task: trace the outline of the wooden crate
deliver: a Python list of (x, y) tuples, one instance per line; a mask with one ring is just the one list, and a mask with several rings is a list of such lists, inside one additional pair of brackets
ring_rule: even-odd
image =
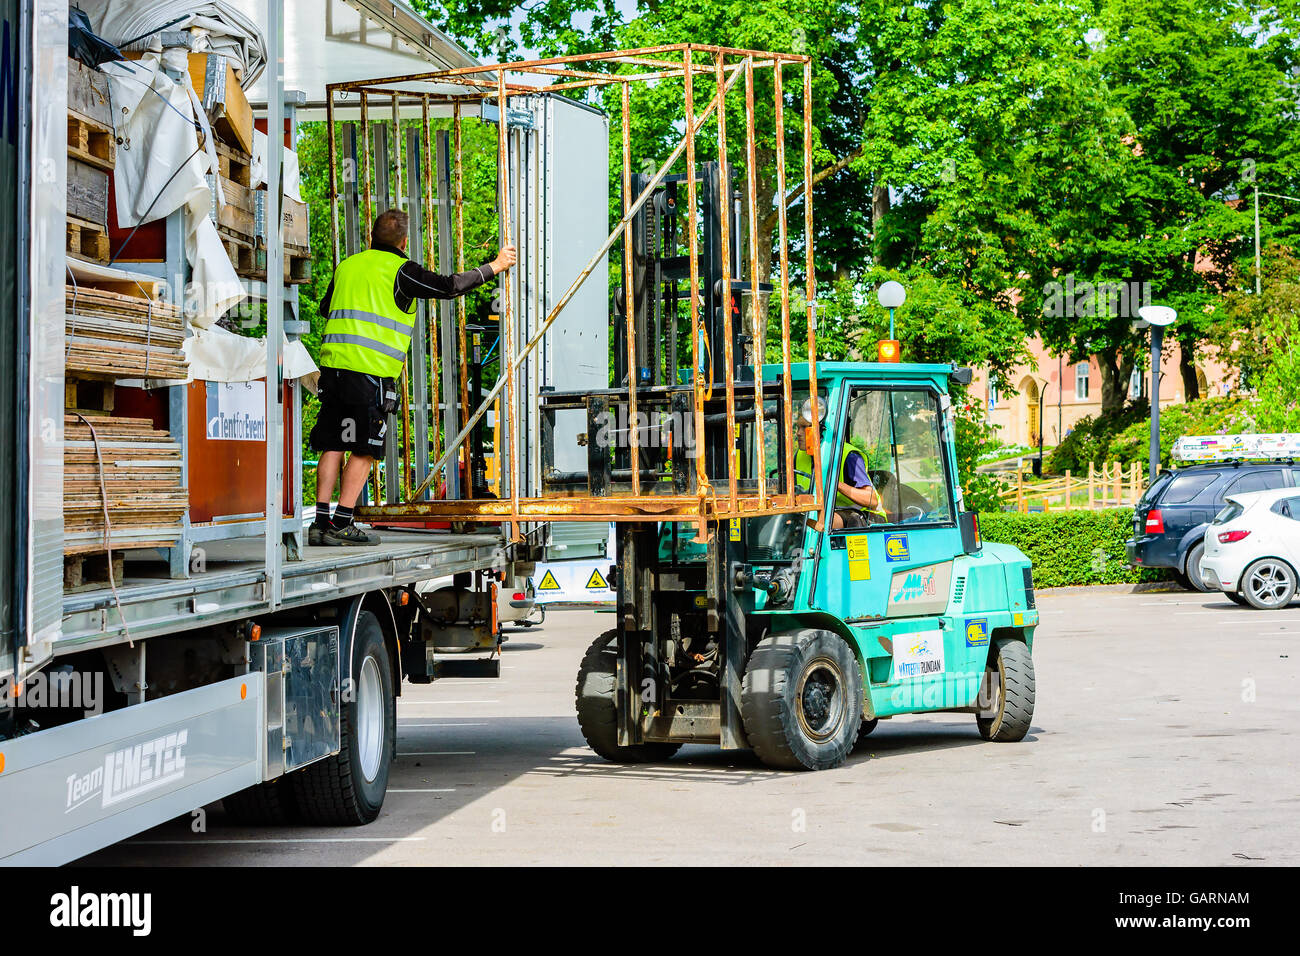
[(208, 173), (207, 178), (213, 198), (213, 218), (220, 230), (239, 236), (251, 244), (257, 236), (255, 191), (224, 176), (220, 176), (222, 192), (225, 199), (224, 204), (218, 202), (215, 176)]
[(252, 110), (227, 57), (209, 53), (190, 53), (189, 58), (189, 71), (192, 83), (207, 113), (217, 137), (247, 153), (252, 152), (254, 122)]
[(114, 126), (108, 77), (103, 72), (85, 65), (73, 58), (68, 59), (68, 111), (70, 115), (111, 131)]
[(109, 173), (102, 169), (69, 156), (67, 163), (67, 216), (83, 221), (100, 229), (107, 236), (108, 214)]

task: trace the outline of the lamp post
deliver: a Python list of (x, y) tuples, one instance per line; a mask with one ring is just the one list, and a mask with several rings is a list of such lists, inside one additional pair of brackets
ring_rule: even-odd
[(1255, 294), (1259, 295), (1261, 291), (1261, 273), (1262, 269), (1261, 256), (1259, 205), (1259, 197), (1262, 195), (1296, 202), (1300, 202), (1300, 197), (1261, 191), (1256, 183), (1254, 194), (1254, 241), (1255, 263)]
[(1150, 439), (1149, 452), (1149, 481), (1153, 481), (1156, 475), (1160, 457), (1159, 429), (1160, 371), (1164, 328), (1172, 324), (1177, 316), (1176, 310), (1168, 306), (1148, 305), (1138, 309), (1141, 320), (1134, 325), (1139, 330), (1149, 327), (1151, 331)]
[(877, 298), (880, 305), (889, 311), (889, 338), (878, 342), (878, 361), (898, 362), (901, 358), (901, 351), (899, 343), (895, 336), (894, 311), (902, 306), (906, 298), (906, 291), (902, 284), (894, 280), (888, 280), (877, 289)]

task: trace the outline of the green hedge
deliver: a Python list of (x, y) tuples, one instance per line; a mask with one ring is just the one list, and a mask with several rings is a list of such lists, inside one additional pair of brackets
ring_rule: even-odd
[(1015, 545), (1032, 560), (1035, 585), (1039, 587), (1131, 583), (1165, 578), (1165, 572), (1152, 569), (1133, 570), (1125, 564), (1125, 542), (1132, 534), (1132, 509), (1077, 510), (1024, 514), (1016, 512), (982, 513), (978, 517), (983, 540)]

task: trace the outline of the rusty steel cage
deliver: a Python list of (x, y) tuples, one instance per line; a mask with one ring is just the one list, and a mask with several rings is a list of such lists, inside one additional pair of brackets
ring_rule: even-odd
[[(455, 310), (454, 328), (436, 328), (432, 308), (403, 375), (397, 429), (402, 439), (383, 486), (375, 479), (376, 502), (358, 510), (371, 521), (506, 521), (515, 540), (521, 524), (561, 520), (710, 522), (780, 513), (818, 511), (822, 497), (820, 442), (814, 442), (811, 482), (801, 491), (795, 481), (795, 383), (792, 373), (790, 244), (787, 206), (802, 199), (806, 290), (801, 304), (807, 315), (807, 380), (799, 379), (800, 394), (817, 394), (812, 199), (811, 63), (806, 56), (690, 44), (679, 44), (490, 65), (332, 84), (327, 97), (332, 249), (336, 266), (340, 255), (339, 151), (335, 109), (359, 110), (362, 149), (354, 139), (348, 161), (359, 166), (350, 230), (373, 223), (371, 107), (390, 108), (400, 176), (401, 116), (420, 116), (408, 148), (408, 189), (421, 200), (423, 230), (412, 222), (412, 237), (427, 263), (434, 262), (435, 204), (430, 158), (436, 149), (430, 114), (450, 115), (454, 185), (436, 231), (453, 239), (455, 270), (466, 269), (461, 121), (470, 112), (497, 119), (497, 198), (503, 247), (532, 224), (513, 222), (507, 124), (511, 99), (616, 85), (621, 109), (622, 218), (523, 343), (515, 332), (511, 282), (500, 283), (501, 373), (472, 411), (467, 365), (467, 317), (463, 298)], [(622, 239), (622, 283), (611, 311), (624, 332), (609, 345), (626, 377), (611, 388), (542, 396), (539, 434), (528, 436), (518, 414), (517, 377), (574, 296)], [(671, 186), (686, 254), (676, 258), (689, 311), (690, 369), (679, 369), (677, 340), (671, 348), (664, 382), (644, 384), (635, 320), (634, 231), (650, 214), (652, 196)], [(666, 81), (680, 86), (680, 137), (668, 156), (634, 177), (631, 153), (632, 88)], [(472, 498), (468, 439), (503, 393), (508, 442), (494, 449), (502, 496)], [(758, 209), (754, 74), (767, 69), (773, 78), (774, 209)], [(434, 419), (431, 453), (421, 468), (413, 465), (412, 445), (428, 440), (428, 424), (413, 420), (410, 378), (431, 372), (435, 399), (459, 410), (446, 442)], [(558, 473), (546, 451), (557, 414), (587, 414), (588, 473)], [(787, 192), (784, 73), (792, 68), (802, 71), (802, 184)], [(680, 431), (665, 435), (665, 452), (645, 467), (661, 416), (692, 423), (696, 445), (713, 443), (714, 454), (695, 452), (692, 468), (682, 461)], [(735, 110), (743, 82), (744, 189), (733, 191), (727, 136), (727, 106)], [(714, 289), (702, 288), (700, 236), (708, 214), (699, 192), (713, 182), (713, 241), (720, 244)], [(543, 481), (536, 493), (522, 496), (517, 459), (521, 441), (542, 442)], [(775, 212), (778, 275), (761, 284), (758, 222)], [(739, 303), (747, 293), (754, 322), (749, 364), (738, 364), (735, 349)], [(764, 373), (767, 318), (757, 319), (779, 300), (781, 358)], [(604, 414), (625, 423), (626, 448), (606, 449), (591, 432)], [(702, 304), (718, 300), (722, 355), (714, 357)], [(716, 162), (703, 161), (697, 139), (709, 121), (716, 129)], [(439, 379), (439, 341), (456, 347), (457, 359)], [(769, 473), (766, 428), (779, 428), (774, 466)], [(737, 465), (742, 432), (752, 463), (747, 477)], [(430, 498), (445, 468), (446, 498)], [(748, 241), (748, 284), (739, 250)], [(748, 236), (736, 235), (744, 214)]]

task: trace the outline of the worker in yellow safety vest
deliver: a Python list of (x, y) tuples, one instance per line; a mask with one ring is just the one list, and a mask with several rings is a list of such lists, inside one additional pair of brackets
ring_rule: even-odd
[[(355, 506), (376, 459), (383, 452), (388, 414), (396, 409), (397, 385), (415, 327), (416, 299), (450, 299), (466, 294), (516, 264), (515, 247), (506, 245), (493, 260), (465, 273), (440, 276), (407, 259), (409, 215), (391, 208), (378, 216), (372, 228), (370, 248), (346, 258), (338, 266), (318, 309), (326, 319), (320, 360), (319, 413), (309, 441), (318, 453), (316, 515), (308, 536), (309, 545), (348, 546), (378, 544), (378, 537), (352, 523)], [(338, 507), (330, 514), (330, 503), (341, 473)]]
[[(832, 523), (832, 530), (864, 527), (870, 523), (883, 523), (888, 521), (881, 499), (872, 482), (867, 468), (865, 455), (846, 440), (841, 450)], [(813, 447), (820, 440), (821, 426), (807, 426), (805, 422), (798, 422), (795, 429), (799, 442), (795, 457), (796, 484), (800, 492), (811, 493), (813, 486), (812, 481), (815, 465)]]

